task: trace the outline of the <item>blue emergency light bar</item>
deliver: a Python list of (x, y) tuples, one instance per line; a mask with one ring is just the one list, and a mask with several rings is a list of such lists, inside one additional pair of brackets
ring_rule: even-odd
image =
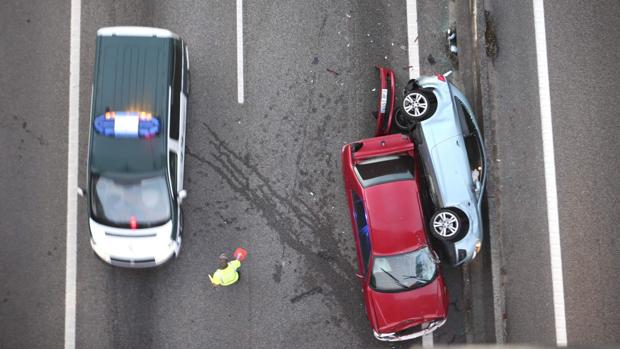
[(146, 138), (154, 136), (158, 134), (160, 130), (160, 123), (158, 119), (153, 117), (151, 113), (143, 112), (107, 112), (96, 117), (94, 121), (94, 127), (97, 133), (108, 137), (125, 138)]

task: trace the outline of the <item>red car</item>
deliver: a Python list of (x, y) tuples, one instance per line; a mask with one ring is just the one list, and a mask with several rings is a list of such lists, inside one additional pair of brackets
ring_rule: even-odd
[(443, 325), (446, 321), (449, 301), (445, 284), (440, 272), (438, 257), (431, 247), (426, 235), (418, 179), (420, 175), (413, 143), (407, 136), (399, 134), (371, 138), (345, 145), (342, 150), (343, 173), (358, 257), (358, 277), (361, 283), (366, 312), (376, 338), (383, 341), (398, 341), (412, 339), (431, 332)]

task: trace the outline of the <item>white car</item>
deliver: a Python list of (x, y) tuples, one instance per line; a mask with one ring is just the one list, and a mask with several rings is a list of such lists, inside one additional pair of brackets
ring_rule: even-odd
[(186, 45), (176, 34), (164, 29), (141, 27), (107, 27), (98, 30), (92, 96), (87, 172), (87, 188), (78, 188), (78, 193), (87, 197), (91, 245), (96, 255), (109, 264), (116, 266), (138, 268), (158, 266), (180, 252), (183, 221), (181, 204), (186, 195), (183, 185), (187, 99), (189, 92), (189, 65)]

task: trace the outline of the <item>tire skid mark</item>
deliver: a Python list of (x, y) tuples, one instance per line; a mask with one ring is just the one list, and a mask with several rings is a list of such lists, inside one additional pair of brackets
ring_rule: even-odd
[[(349, 277), (355, 273), (353, 267), (342, 254), (338, 252), (338, 241), (333, 234), (335, 225), (327, 207), (322, 208), (327, 212), (318, 211), (299, 198), (291, 195), (284, 195), (275, 189), (269, 178), (248, 162), (249, 157), (235, 153), (207, 124), (202, 123), (208, 132), (206, 139), (212, 151), (204, 156), (187, 147), (186, 154), (214, 171), (232, 190), (260, 213), (270, 227), (277, 232), (281, 242), (296, 251), (305, 258), (312, 273), (306, 273), (304, 280), (310, 288), (310, 292), (320, 286), (321, 294), (331, 297), (323, 297), (322, 301), (329, 303), (335, 302), (341, 306), (342, 313), (348, 318), (352, 327), (360, 337), (365, 338), (366, 333), (359, 323), (359, 313), (355, 310), (360, 306), (358, 297), (351, 297), (357, 287), (355, 280)], [(321, 275), (317, 279), (314, 275)], [(337, 288), (338, 292), (331, 291)]]

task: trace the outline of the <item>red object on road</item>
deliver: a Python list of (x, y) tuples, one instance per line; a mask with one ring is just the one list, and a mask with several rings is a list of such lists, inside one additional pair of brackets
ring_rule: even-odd
[(377, 118), (377, 127), (375, 136), (380, 136), (389, 134), (391, 129), (394, 112), (395, 84), (394, 74), (393, 70), (388, 68), (378, 66), (376, 67), (379, 71), (380, 79), (380, 87), (379, 94), (378, 109), (376, 114)]
[(244, 249), (240, 247), (238, 247), (234, 252), (233, 254), (234, 258), (240, 261), (243, 261), (247, 255), (247, 251)]

